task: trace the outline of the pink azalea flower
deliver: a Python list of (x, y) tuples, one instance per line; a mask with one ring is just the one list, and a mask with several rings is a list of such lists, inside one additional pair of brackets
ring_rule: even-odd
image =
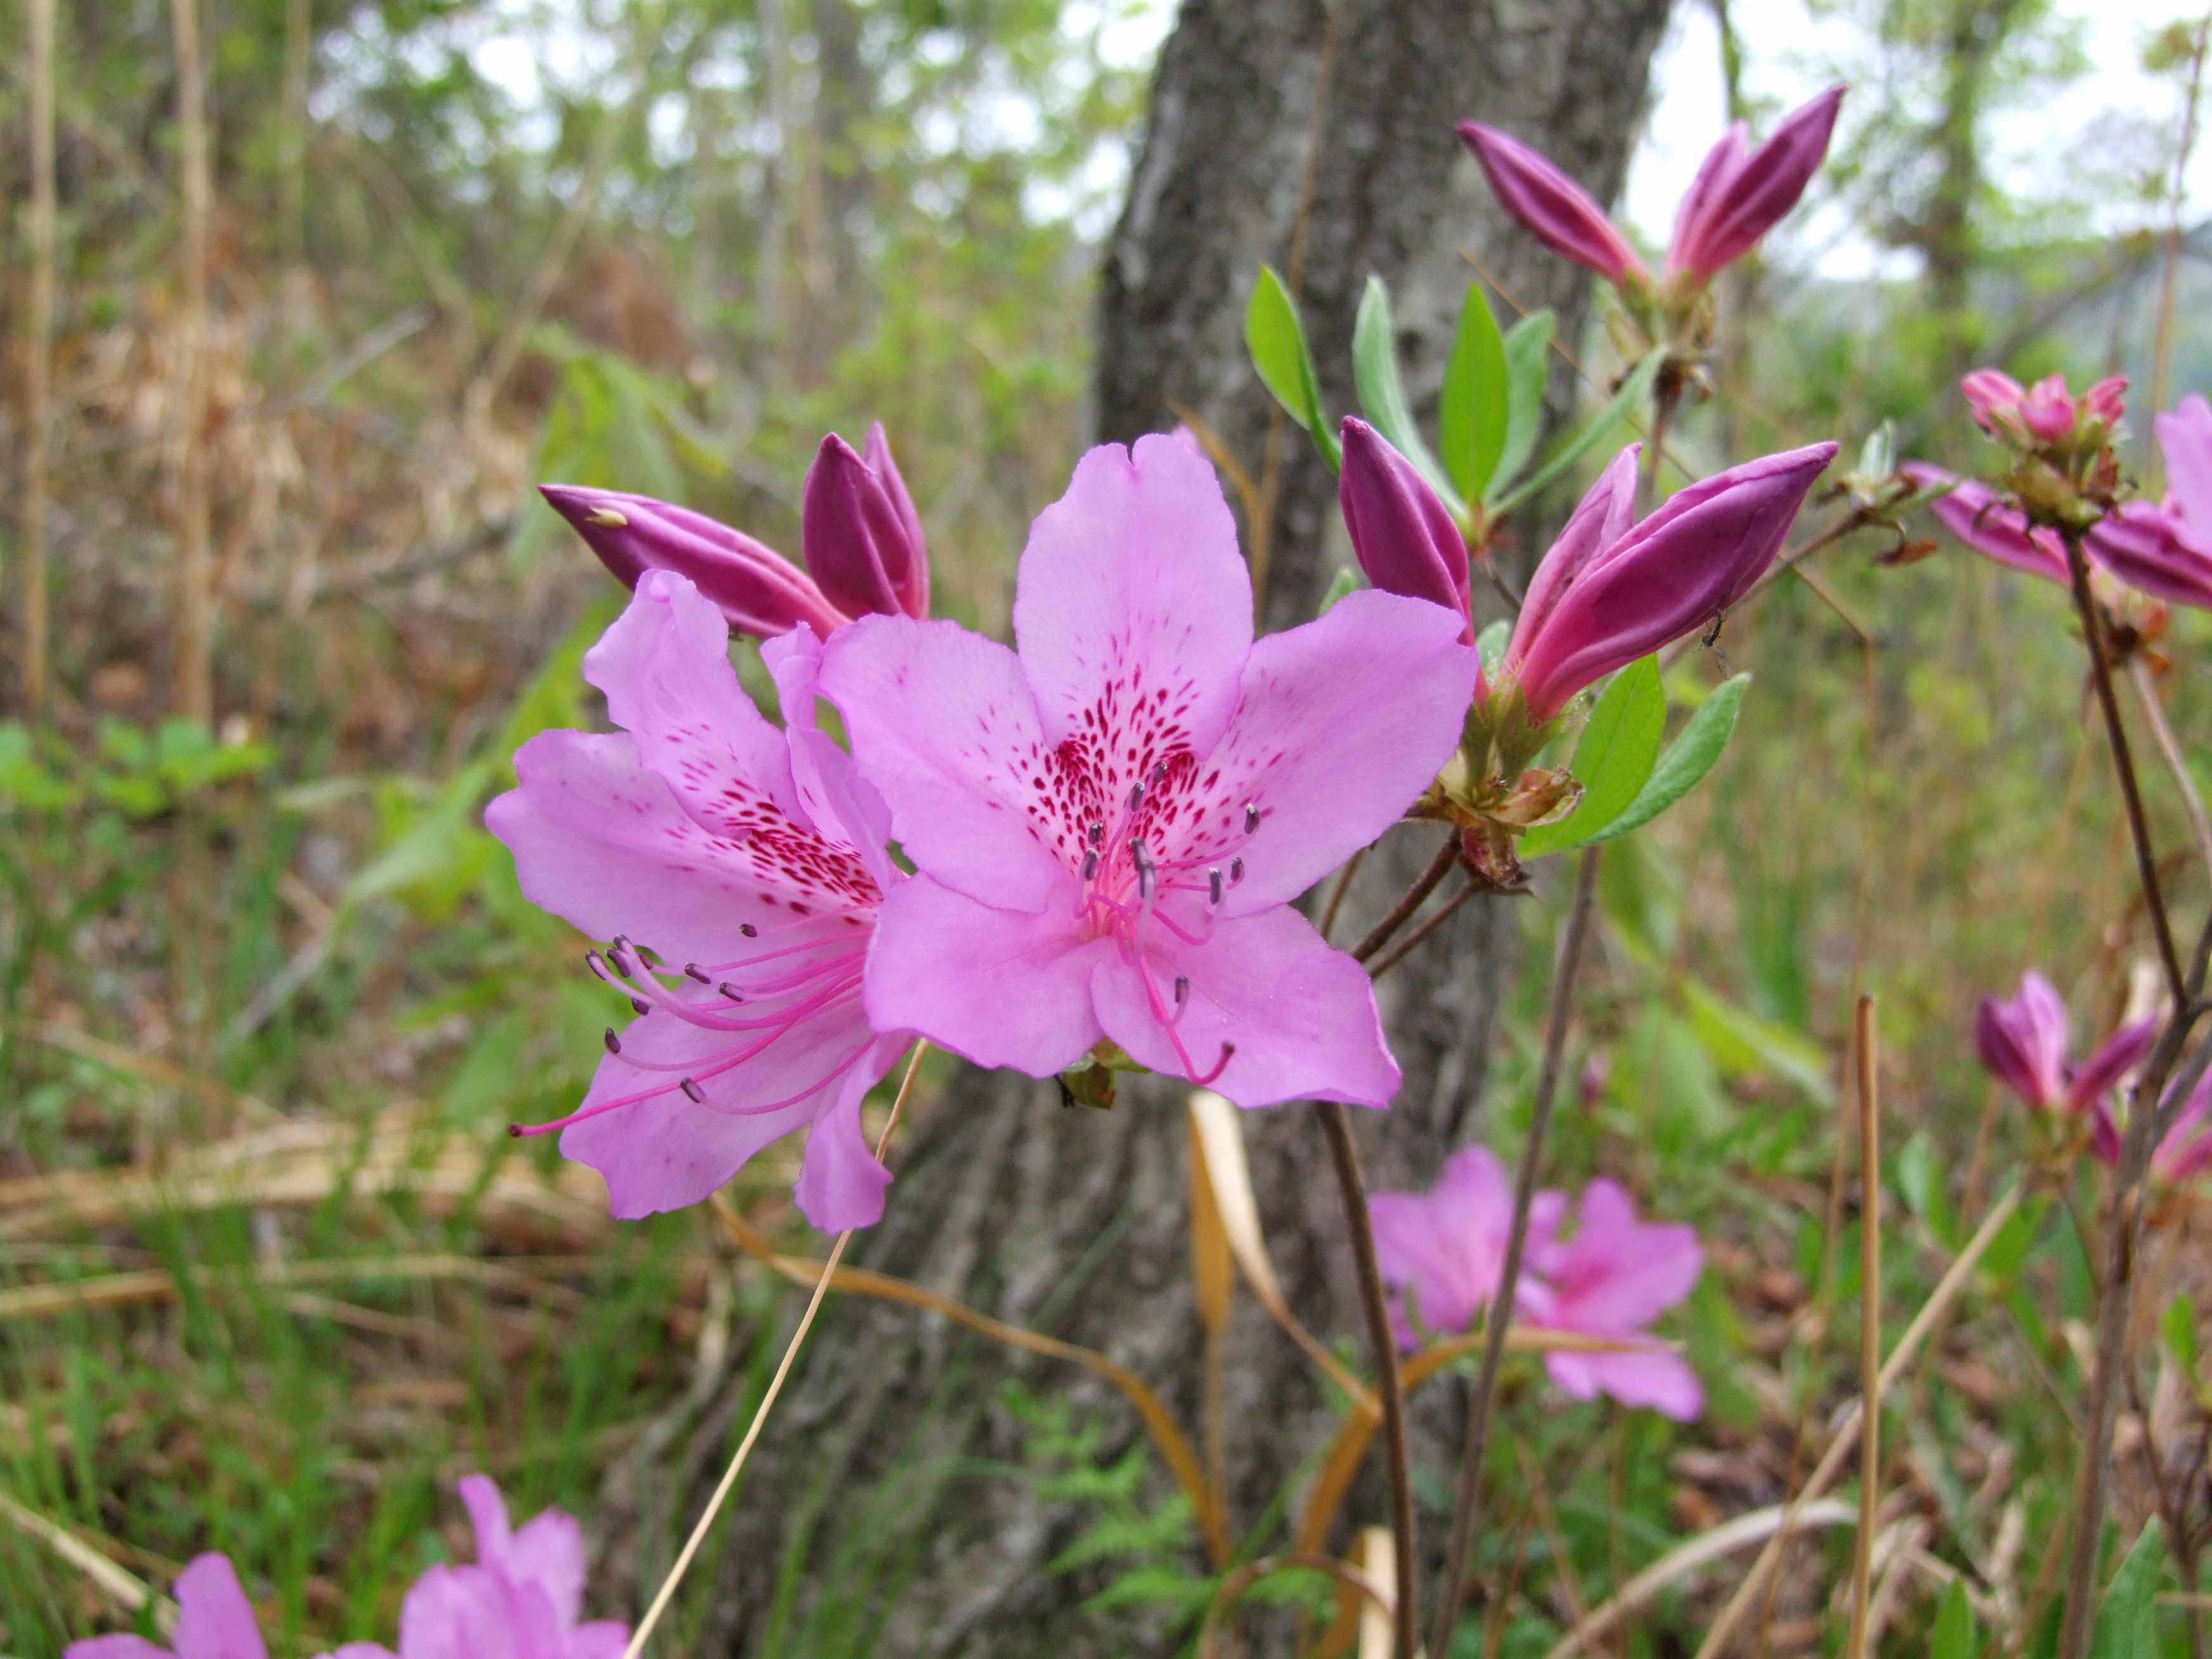
[(1473, 644), (1469, 560), (1464, 538), (1443, 502), (1412, 464), (1364, 421), (1347, 416), (1342, 423), (1342, 462), (1340, 477), (1340, 507), (1359, 564), (1374, 587), (1451, 608), (1463, 618), (1462, 641)]
[(816, 723), (814, 681), (821, 647), (804, 627), (762, 648), (781, 693), (786, 726), (780, 732), (760, 715), (736, 679), (721, 613), (684, 576), (656, 570), (641, 579), (634, 601), (585, 658), (585, 677), (605, 692), (617, 733), (547, 732), (516, 755), (519, 786), (487, 808), (486, 825), (513, 850), (525, 894), (613, 949), (587, 958), (596, 973), (630, 997), (639, 1017), (615, 1033), (580, 1110), (532, 1131), (562, 1130), (562, 1152), (605, 1175), (613, 1215), (631, 1218), (697, 1202), (730, 1178), (754, 1152), (796, 1128), (811, 1129), (796, 1194), (802, 1212), (823, 1231), (867, 1224), (879, 1218), (888, 1175), (869, 1152), (860, 1122), (860, 1101), (906, 1046), (906, 1037), (876, 1033), (861, 1004), (861, 971), (883, 893), (901, 879), (884, 848), (889, 819), (881, 800)]
[(1521, 687), (1533, 726), (1554, 718), (1576, 693), (1607, 674), (1701, 628), (1747, 592), (1778, 552), (1814, 482), (1838, 452), (1829, 441), (1743, 463), (1680, 490), (1640, 522), (1632, 520), (1638, 445), (1622, 449), (1577, 507), (1532, 578), (1501, 665), (1503, 681)]
[(206, 1553), (192, 1560), (177, 1579), (174, 1589), (179, 1613), (170, 1650), (134, 1634), (111, 1634), (71, 1643), (64, 1651), (64, 1659), (267, 1659), (267, 1650), (258, 1628), (256, 1615), (227, 1556)]
[[(2179, 1184), (2212, 1165), (2212, 1073), (2209, 1073), (2197, 1083), (2168, 1131), (2151, 1156), (2150, 1172), (2154, 1180), (2166, 1185)], [(2092, 1152), (2109, 1167), (2118, 1165), (2123, 1134), (2109, 1094), (2099, 1096), (2093, 1110)]]
[(2070, 392), (2064, 375), (2053, 374), (2027, 389), (1998, 369), (1984, 368), (1969, 372), (1960, 384), (1976, 422), (1992, 436), (2031, 448), (2063, 444), (2078, 438), (2098, 442), (2124, 417), (2127, 379), (2115, 376), (2099, 381), (2077, 398)]
[(2023, 975), (2018, 992), (2009, 1002), (1984, 997), (1978, 1011), (1975, 1043), (1984, 1066), (2030, 1107), (2076, 1115), (2091, 1111), (2143, 1057), (2156, 1036), (2156, 1019), (2140, 1020), (2117, 1029), (2078, 1068), (2068, 1066), (2069, 1017), (2062, 998), (2047, 979), (2032, 969)]
[(1530, 1232), (1530, 1259), (1541, 1276), (1541, 1293), (1531, 1299), (1530, 1323), (1589, 1337), (1650, 1345), (1612, 1352), (1553, 1352), (1545, 1361), (1552, 1380), (1571, 1396), (1587, 1401), (1602, 1392), (1628, 1406), (1648, 1406), (1676, 1420), (1692, 1419), (1703, 1407), (1702, 1390), (1695, 1373), (1680, 1354), (1647, 1337), (1650, 1324), (1689, 1294), (1701, 1272), (1702, 1255), (1693, 1227), (1639, 1223), (1630, 1194), (1609, 1179), (1591, 1180), (1579, 1200), (1577, 1229), (1563, 1243)]
[(618, 1659), (628, 1641), (628, 1628), (616, 1621), (580, 1622), (586, 1565), (580, 1532), (576, 1520), (557, 1510), (546, 1510), (516, 1532), (510, 1529), (506, 1507), (495, 1485), (485, 1475), (464, 1477), (459, 1490), (471, 1517), (478, 1558), (475, 1565), (434, 1566), (419, 1577), (402, 1604), (398, 1654), (374, 1643), (348, 1643), (325, 1659)]
[(2201, 608), (2212, 608), (2212, 408), (2201, 395), (2191, 395), (2172, 411), (2156, 416), (2154, 428), (2166, 463), (2168, 487), (2162, 504), (2129, 501), (2090, 532), (2087, 540), (2091, 554), (2122, 581), (2156, 598)]
[(1929, 504), (1929, 509), (1947, 531), (1968, 547), (2006, 564), (2063, 585), (2071, 581), (2065, 553), (2056, 531), (2028, 526), (2025, 513), (1978, 480), (1957, 478), (1942, 469), (1914, 462), (1901, 469), (1917, 489), (1925, 489), (1951, 483), (1949, 491)]
[[(1826, 155), (1845, 87), (1832, 86), (1786, 117), (1766, 142), (1753, 150), (1745, 123), (1736, 122), (1709, 153), (1677, 211), (1666, 274), (1700, 289), (1723, 268), (1745, 254), (1796, 205)], [(1458, 131), (1476, 156), (1500, 204), (1549, 248), (1621, 287), (1649, 283), (1647, 270), (1601, 206), (1543, 155), (1501, 131), (1478, 123), (1463, 122)]]
[[(1500, 1161), (1487, 1148), (1472, 1147), (1449, 1157), (1435, 1187), (1426, 1193), (1375, 1192), (1370, 1201), (1376, 1247), (1382, 1279), (1400, 1295), (1391, 1307), (1401, 1346), (1409, 1351), (1422, 1346), (1421, 1332), (1451, 1334), (1466, 1331), (1498, 1292), (1514, 1208), (1510, 1182)], [(1565, 1210), (1564, 1194), (1543, 1191), (1532, 1203), (1530, 1243), (1550, 1237)], [(1515, 1297), (1522, 1312), (1544, 1294), (1533, 1276), (1524, 1272)]]
[(1845, 87), (1833, 85), (1784, 118), (1770, 138), (1755, 150), (1749, 149), (1747, 125), (1738, 121), (1709, 154), (1678, 210), (1667, 265), (1669, 276), (1686, 275), (1702, 285), (1756, 245), (1767, 231), (1793, 209), (1825, 158)]
[(1142, 1066), (1206, 1082), (1246, 1107), (1310, 1095), (1380, 1106), (1398, 1086), (1365, 974), (1322, 940), (1289, 902), (1398, 819), (1455, 749), (1475, 667), (1456, 613), (1378, 591), (1350, 594), (1316, 623), (1254, 642), (1249, 580), (1213, 469), (1186, 444), (1164, 434), (1094, 449), (1079, 462), (1066, 495), (1037, 518), (1019, 568), (1013, 652), (948, 623), (871, 617), (839, 633), (826, 650), (822, 685), (843, 714), (858, 764), (890, 803), (894, 834), (920, 874), (886, 893), (867, 970), (866, 1006), (879, 1029), (914, 1030), (979, 1063), (1051, 1076), (1109, 1040)]
[(809, 570), (801, 570), (763, 543), (699, 513), (642, 495), (574, 485), (542, 484), (539, 492), (576, 530), (611, 572), (634, 591), (645, 571), (658, 569), (684, 576), (720, 608), (731, 629), (765, 641), (805, 625), (823, 638), (856, 616), (878, 611), (927, 616), (929, 593), (926, 545), (917, 513), (896, 466), (881, 422), (875, 422), (860, 454), (834, 433), (824, 437), (806, 480), (802, 498), (802, 547)]

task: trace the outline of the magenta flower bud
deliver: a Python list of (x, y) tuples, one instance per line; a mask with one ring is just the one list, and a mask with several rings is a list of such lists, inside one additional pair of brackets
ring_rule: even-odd
[(1972, 550), (2012, 567), (2064, 585), (2071, 580), (2063, 545), (2054, 531), (2029, 527), (2025, 514), (1978, 480), (1960, 480), (1939, 468), (1914, 462), (1901, 469), (1916, 487), (1923, 489), (1952, 483), (1949, 492), (1929, 504), (1929, 510), (1954, 537)]
[(1975, 1030), (1976, 1048), (1985, 1067), (2028, 1105), (2048, 1109), (2062, 1103), (2066, 1093), (2064, 1070), (2069, 1025), (2066, 1008), (2056, 988), (2039, 973), (2031, 970), (2023, 975), (2016, 996), (2008, 1002), (1984, 997), (1978, 1008)]
[(1522, 690), (1532, 725), (1557, 716), (1574, 694), (1602, 676), (1701, 628), (1749, 590), (1776, 556), (1812, 485), (1838, 452), (1835, 443), (1825, 442), (1744, 463), (1679, 491), (1642, 522), (1626, 528), (1635, 465), (1632, 452), (1623, 452), (1589, 492), (1537, 571), (1505, 654), (1504, 672)]
[(1738, 122), (1709, 155), (1678, 211), (1667, 265), (1669, 276), (1686, 275), (1701, 284), (1747, 252), (1795, 206), (1825, 158), (1845, 86), (1832, 86), (1787, 117), (1765, 144), (1750, 151), (1745, 125)]
[(2000, 410), (2008, 415), (2015, 411), (2025, 392), (2017, 381), (2000, 370), (1984, 368), (1972, 370), (1962, 378), (1960, 386), (1978, 425), (1996, 436)]
[(2160, 1021), (2154, 1018), (2142, 1019), (2118, 1027), (2082, 1064), (2068, 1071), (2063, 1104), (2068, 1112), (2077, 1115), (2089, 1112), (2116, 1089), (2125, 1076), (2139, 1066), (2155, 1042)]
[(2053, 374), (2027, 390), (2018, 404), (2019, 420), (2030, 434), (2044, 443), (2057, 443), (2071, 434), (2075, 421), (2075, 409), (2063, 375)]
[(1535, 237), (1559, 254), (1594, 271), (1617, 286), (1649, 280), (1644, 264), (1606, 213), (1583, 189), (1534, 149), (1499, 131), (1472, 121), (1461, 123), (1457, 130), (1479, 161), (1499, 204)]
[(2116, 425), (2123, 419), (2125, 412), (2124, 394), (2130, 382), (2125, 376), (2110, 376), (2098, 382), (2082, 395), (2080, 408), (2084, 417), (2100, 421), (2108, 426)]
[(1374, 587), (1429, 602), (1455, 611), (1465, 622), (1462, 641), (1473, 643), (1468, 557), (1464, 539), (1449, 510), (1413, 464), (1364, 421), (1346, 416), (1342, 424), (1342, 465), (1340, 476), (1340, 503), (1360, 566)]
[(2025, 390), (2009, 376), (1992, 368), (1971, 371), (1960, 384), (1977, 423), (1992, 436), (2028, 447), (2061, 445), (2078, 436), (2093, 444), (2103, 443), (2124, 415), (2125, 377), (2107, 377), (2076, 398), (2070, 393), (2064, 375), (2053, 374)]
[(2126, 585), (2161, 600), (2212, 610), (2212, 554), (2174, 509), (2171, 501), (2164, 508), (2140, 500), (2127, 501), (2089, 531), (2086, 539), (2087, 550), (2099, 564)]
[(887, 614), (926, 618), (928, 613), (927, 554), (921, 525), (878, 422), (869, 431), (865, 458), (834, 433), (824, 438), (805, 479), (802, 503), (802, 548), (809, 570), (828, 596), (850, 615)]
[(607, 568), (633, 591), (647, 570), (664, 569), (687, 578), (720, 610), (732, 630), (763, 640), (777, 637), (804, 622), (823, 638), (849, 620), (803, 571), (758, 541), (699, 513), (637, 495), (569, 485), (543, 484), (540, 493), (574, 527)]

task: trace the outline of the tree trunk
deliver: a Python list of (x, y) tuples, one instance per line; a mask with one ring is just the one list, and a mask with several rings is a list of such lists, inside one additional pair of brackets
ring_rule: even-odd
[[(1258, 265), (1300, 266), (1304, 311), (1331, 410), (1352, 409), (1348, 343), (1358, 290), (1370, 270), (1390, 282), (1417, 406), (1431, 406), (1473, 250), (1523, 304), (1555, 307), (1572, 342), (1587, 297), (1583, 276), (1509, 228), (1451, 129), (1457, 118), (1483, 118), (1534, 142), (1606, 198), (1620, 186), (1667, 0), (1340, 0), (1333, 27), (1323, 0), (1187, 0), (1158, 70), (1145, 149), (1103, 273), (1097, 417), (1102, 436), (1122, 440), (1194, 414), (1258, 476), (1271, 409), (1245, 361), (1241, 320)], [(1156, 1609), (1082, 1610), (1127, 1565), (1050, 1565), (1101, 1514), (1055, 1492), (1010, 1399), (1045, 1395), (1100, 1428), (1099, 1462), (1142, 1441), (1136, 1419), (1114, 1390), (1071, 1365), (1016, 1355), (902, 1307), (848, 1299), (832, 1304), (733, 1501), (724, 1540), (694, 1571), (714, 1580), (692, 1652), (1050, 1655), (1058, 1659), (1175, 1651), (1169, 1619)], [(1183, 1089), (1143, 1079), (1111, 1113), (1060, 1109), (1050, 1083), (969, 1073), (931, 1106), (900, 1160), (884, 1222), (855, 1243), (858, 1262), (928, 1285), (1004, 1320), (1103, 1349), (1153, 1383), (1200, 1444), (1206, 1388), (1190, 1273)], [(1370, 1180), (1381, 1186), (1429, 1182), (1447, 1152), (1471, 1139), (1513, 918), (1504, 905), (1471, 904), (1382, 984), (1385, 1020), (1407, 1081), (1391, 1112), (1358, 1115)], [(1341, 1210), (1312, 1109), (1293, 1105), (1243, 1119), (1270, 1247), (1291, 1302), (1322, 1339), (1364, 1344)], [(1225, 1443), (1232, 1532), (1284, 1525), (1269, 1506), (1336, 1421), (1308, 1363), (1241, 1293), (1226, 1339)], [(1279, 491), (1264, 620), (1277, 628), (1309, 618), (1346, 548), (1328, 476), (1295, 428), (1279, 440)], [(647, 1540), (688, 1523), (719, 1472), (746, 1408), (736, 1375), (695, 1418), (672, 1423), (609, 1493)], [(1346, 940), (1372, 922), (1435, 850), (1437, 829), (1402, 825), (1369, 860), (1336, 931)], [(1439, 1386), (1416, 1413), (1417, 1454), (1443, 1468), (1462, 1407)], [(1378, 1520), (1382, 1498), (1370, 1471), (1345, 1522)], [(628, 1553), (650, 1590), (666, 1553), (657, 1541)], [(1433, 1571), (1445, 1517), (1423, 1514), (1423, 1556)], [(1155, 1459), (1145, 1501), (1171, 1490)]]

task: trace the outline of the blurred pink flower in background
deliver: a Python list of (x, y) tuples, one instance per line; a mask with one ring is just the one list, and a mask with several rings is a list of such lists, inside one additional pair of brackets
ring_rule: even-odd
[[(2212, 1165), (2212, 1073), (2208, 1073), (2193, 1088), (2184, 1106), (2151, 1156), (2150, 1173), (2154, 1181), (2171, 1185), (2183, 1182)], [(2100, 1096), (2093, 1109), (2092, 1152), (2108, 1166), (2118, 1166), (2124, 1133), (2109, 1096)]]
[[(1422, 1332), (1449, 1334), (1466, 1330), (1494, 1296), (1501, 1276), (1513, 1209), (1510, 1180), (1497, 1158), (1486, 1147), (1471, 1147), (1451, 1155), (1429, 1193), (1377, 1192), (1370, 1198), (1370, 1213), (1382, 1278), (1402, 1294), (1393, 1302), (1392, 1314), (1401, 1345), (1409, 1350), (1420, 1346)], [(1531, 1210), (1531, 1235), (1554, 1228), (1565, 1206), (1563, 1194), (1540, 1193)], [(1516, 1298), (1524, 1305), (1534, 1284), (1525, 1272)]]
[(862, 969), (883, 892), (902, 879), (887, 853), (888, 811), (816, 720), (815, 677), (821, 646), (804, 627), (762, 647), (780, 692), (787, 726), (781, 732), (761, 715), (736, 679), (722, 617), (684, 576), (655, 570), (641, 579), (633, 602), (585, 658), (585, 677), (605, 692), (617, 732), (545, 732), (517, 753), (518, 787), (487, 808), (486, 825), (513, 850), (524, 893), (592, 937), (616, 941), (592, 968), (631, 1000), (639, 1018), (606, 1038), (607, 1049), (579, 1111), (531, 1132), (562, 1130), (562, 1152), (605, 1175), (612, 1213), (628, 1219), (701, 1201), (765, 1146), (797, 1128), (811, 1128), (795, 1197), (809, 1221), (829, 1232), (878, 1219), (889, 1176), (867, 1147), (860, 1122), (860, 1101), (907, 1043), (872, 1029), (860, 999)]
[(1351, 593), (1316, 622), (1254, 641), (1250, 580), (1214, 470), (1189, 443), (1163, 434), (1089, 452), (1060, 501), (1038, 515), (1018, 568), (1014, 652), (949, 623), (872, 617), (838, 633), (825, 652), (822, 686), (843, 714), (859, 767), (889, 802), (895, 836), (920, 873), (886, 893), (867, 970), (866, 1004), (879, 1029), (912, 1030), (977, 1062), (1048, 1076), (1073, 1066), (1105, 1039), (1148, 1068), (1206, 1083), (1244, 1107), (1310, 1096), (1382, 1106), (1399, 1085), (1364, 971), (1322, 939), (1290, 902), (1399, 818), (1455, 747), (1475, 672), (1458, 614), (1379, 591)]
[(267, 1659), (267, 1650), (258, 1628), (256, 1614), (228, 1557), (218, 1553), (204, 1553), (193, 1559), (179, 1577), (174, 1586), (179, 1613), (169, 1650), (134, 1634), (111, 1634), (74, 1642), (64, 1651), (64, 1659)]
[(2075, 1115), (2090, 1111), (2146, 1054), (2155, 1037), (2157, 1020), (2146, 1018), (2120, 1026), (2078, 1068), (2067, 1066), (2070, 1022), (2063, 1000), (2046, 977), (2031, 969), (2023, 975), (2017, 994), (2009, 1001), (1984, 997), (1978, 1012), (1975, 1033), (1977, 1049), (1986, 1068), (2029, 1106)]
[(1977, 424), (1993, 437), (2032, 447), (2057, 445), (2076, 439), (2102, 442), (2124, 416), (2125, 377), (2107, 377), (2077, 397), (2071, 393), (2064, 375), (2054, 373), (2025, 389), (2009, 375), (1990, 367), (1969, 371), (1960, 385)]

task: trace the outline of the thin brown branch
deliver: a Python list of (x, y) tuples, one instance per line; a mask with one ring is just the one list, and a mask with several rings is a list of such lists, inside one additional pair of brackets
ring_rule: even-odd
[(206, 439), (210, 312), (209, 290), (212, 181), (204, 97), (202, 55), (198, 0), (171, 0), (177, 80), (177, 113), (182, 205), (179, 264), (182, 301), (179, 327), (181, 362), (177, 380), (182, 425), (178, 490), (179, 532), (176, 573), (176, 653), (174, 703), (179, 714), (204, 726), (212, 720), (210, 544), (211, 519)]
[(30, 0), (31, 87), (31, 276), (26, 319), (24, 428), (25, 441), (21, 580), (22, 687), (25, 713), (33, 721), (40, 718), (46, 698), (49, 604), (47, 597), (50, 405), (55, 313), (57, 217), (55, 142), (55, 0)]
[(1868, 1646), (1874, 1545), (1880, 1490), (1881, 1331), (1881, 1184), (1876, 1003), (1872, 994), (1862, 994), (1856, 1003), (1855, 1025), (1856, 1068), (1860, 1123), (1862, 1271), (1860, 1361), (1862, 1380), (1861, 1486), (1852, 1585), (1852, 1613), (1844, 1659), (1865, 1659)]
[(1484, 884), (1470, 878), (1466, 885), (1369, 969), (1371, 980), (1377, 980), (1408, 955), (1454, 915), (1482, 891), (1488, 890)]
[(1354, 959), (1364, 963), (1377, 953), (1417, 911), (1451, 870), (1460, 855), (1460, 842), (1456, 833), (1449, 834), (1426, 869), (1386, 916), (1349, 952)]
[(1418, 1628), (1413, 1579), (1418, 1565), (1402, 1377), (1387, 1297), (1382, 1282), (1365, 1188), (1346, 1108), (1340, 1102), (1316, 1103), (1345, 1205), (1376, 1373), (1376, 1392), (1382, 1409), (1391, 1510), (1391, 1528), (1401, 1581), (1393, 1601), (1394, 1659), (1417, 1659)]
[(1341, 870), (1327, 901), (1319, 925), (1319, 931), (1325, 940), (1330, 936), (1343, 902), (1370, 848), (1362, 848), (1352, 854)]
[(1470, 1402), (1457, 1482), (1453, 1522), (1428, 1650), (1434, 1655), (1449, 1653), (1452, 1631), (1480, 1520), (1483, 1474), (1497, 1386), (1521, 1271), (1545, 1138), (1564, 1063), (1576, 976), (1594, 912), (1600, 848), (1594, 845), (1583, 850), (1553, 980), (1544, 1055), (1537, 1082), (1529, 1127), (1516, 1177), (1514, 1215), (1498, 1284), (1491, 1298), (1482, 1364)]

